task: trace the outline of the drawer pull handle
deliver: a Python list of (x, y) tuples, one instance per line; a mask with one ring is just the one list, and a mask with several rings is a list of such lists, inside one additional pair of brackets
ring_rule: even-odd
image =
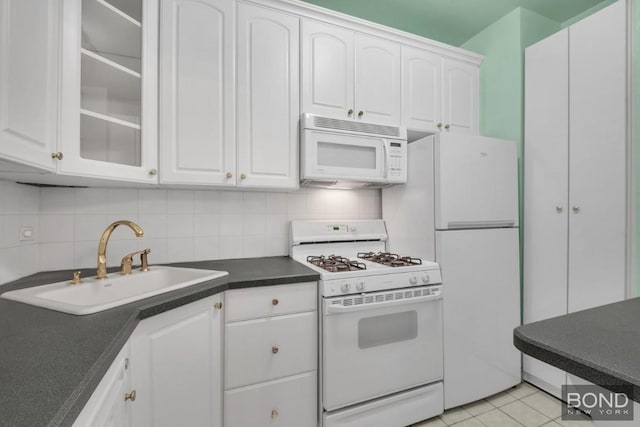
[(272, 350), (271, 350), (273, 354), (277, 354), (279, 352), (279, 348), (276, 346), (272, 346)]
[(279, 304), (279, 300), (277, 299), (273, 299), (272, 301), (272, 305), (275, 306)]
[(126, 393), (125, 396), (125, 401), (129, 400), (133, 401), (132, 402), (136, 400), (136, 390), (134, 390), (129, 393)]
[(278, 419), (279, 414), (277, 410), (272, 410), (271, 413), (271, 417), (274, 421), (277, 417)]

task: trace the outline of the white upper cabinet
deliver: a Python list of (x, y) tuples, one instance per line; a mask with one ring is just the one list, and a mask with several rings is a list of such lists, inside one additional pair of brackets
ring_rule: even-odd
[(304, 20), (302, 24), (302, 112), (341, 118), (353, 118), (354, 69), (353, 32), (330, 25), (308, 20)]
[(403, 124), (409, 129), (432, 131), (438, 131), (442, 126), (441, 120), (442, 114), (441, 80), (442, 58), (438, 55), (422, 50), (406, 46), (402, 46), (402, 112)]
[(59, 50), (58, 37), (60, 1), (56, 0), (0, 0), (0, 158), (55, 172), (56, 164), (51, 155), (56, 149), (57, 131), (58, 71)]
[(97, 0), (69, 0), (63, 2), (62, 67), (61, 128), (58, 150), (62, 155), (58, 162), (58, 171), (63, 174), (146, 183), (157, 183), (157, 71), (158, 2), (154, 0), (134, 0), (130, 2)]
[(237, 147), (238, 161), (238, 186), (251, 187), (297, 188), (299, 182), (298, 165), (298, 119), (300, 114), (299, 103), (299, 19), (292, 15), (256, 6), (238, 3), (237, 73), (238, 133)]
[(400, 125), (400, 45), (381, 39), (356, 33), (331, 25), (305, 19), (302, 25), (302, 109), (304, 113), (313, 113), (336, 118), (361, 120), (383, 124)]
[(192, 184), (235, 185), (235, 119), (234, 84), (234, 2), (230, 0), (165, 0), (161, 2), (160, 77), (160, 182), (170, 184)]
[(400, 45), (379, 38), (355, 34), (355, 113), (357, 118), (374, 123), (393, 125), (399, 125), (401, 116), (401, 99), (400, 82), (401, 62)]
[(447, 59), (443, 59), (443, 112), (442, 121), (444, 124), (444, 130), (457, 133), (478, 134), (478, 102), (479, 80), (479, 70), (478, 66), (464, 62)]

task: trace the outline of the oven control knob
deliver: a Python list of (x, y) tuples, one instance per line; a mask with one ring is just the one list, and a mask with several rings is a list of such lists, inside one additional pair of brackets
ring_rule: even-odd
[(422, 282), (426, 284), (428, 284), (430, 281), (430, 276), (427, 274), (423, 274), (422, 277)]
[(342, 292), (349, 292), (350, 288), (350, 284), (349, 283), (346, 283), (342, 284), (341, 288)]
[(364, 282), (360, 282), (356, 284), (356, 289), (359, 291), (364, 291), (365, 286)]
[(416, 285), (417, 283), (417, 277), (414, 275), (409, 278), (409, 281), (411, 285)]

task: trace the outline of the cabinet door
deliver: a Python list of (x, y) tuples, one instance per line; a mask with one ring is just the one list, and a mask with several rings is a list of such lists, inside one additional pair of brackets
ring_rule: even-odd
[(619, 1), (569, 28), (570, 51), (569, 55), (570, 107), (570, 142), (569, 169), (570, 173), (569, 280), (569, 313), (621, 300), (625, 298), (626, 262), (626, 137), (626, 98), (627, 94), (626, 75), (626, 7), (624, 1)]
[(443, 120), (445, 131), (469, 134), (478, 134), (478, 88), (479, 70), (477, 66), (461, 62), (445, 59), (443, 62)]
[(357, 34), (355, 40), (355, 114), (358, 119), (378, 124), (399, 125), (401, 114), (400, 83), (400, 46), (395, 43), (369, 36)]
[[(569, 161), (568, 56), (568, 30), (565, 29), (530, 47), (525, 52), (525, 132), (524, 155), (524, 226), (523, 259), (523, 322), (528, 323), (566, 314), (567, 310), (567, 279), (568, 191), (569, 179), (567, 166)], [(535, 359), (523, 356), (524, 378), (558, 397), (565, 378), (564, 372)]]
[(157, 183), (157, 98), (158, 2), (154, 0), (132, 0), (128, 2), (109, 2), (94, 0), (69, 0), (63, 2), (62, 72), (61, 133), (58, 147), (64, 156), (59, 162), (58, 170), (61, 174), (146, 183)]
[(127, 343), (123, 349), (114, 361), (74, 423), (74, 427), (83, 427), (87, 426), (98, 427), (125, 427), (131, 425), (130, 420), (130, 406), (136, 404), (129, 399), (125, 400), (125, 395), (131, 392), (129, 380), (128, 360), (129, 356), (129, 346)]
[(442, 60), (440, 56), (410, 47), (402, 46), (402, 122), (409, 129), (432, 131), (439, 131), (438, 125), (441, 121), (442, 108), (441, 99), (441, 74)]
[(188, 426), (221, 427), (222, 397), (222, 312), (214, 307), (223, 300), (220, 294), (160, 314), (142, 321), (131, 338), (131, 386), (137, 390), (137, 399), (132, 409), (132, 425), (160, 427)]
[(283, 13), (240, 3), (238, 9), (238, 160), (239, 186), (283, 188), (296, 188), (299, 182), (298, 171), (299, 72), (299, 18)]
[(160, 152), (161, 161), (160, 183), (235, 185), (235, 163), (234, 48), (234, 3), (230, 0), (164, 0), (162, 4), (160, 54), (161, 73), (160, 78), (160, 113), (161, 117)]
[(56, 150), (58, 96), (59, 20), (60, 4), (58, 0), (0, 0), (0, 157), (23, 164), (51, 171), (56, 170), (56, 164), (50, 154)]
[(353, 32), (330, 25), (303, 19), (302, 26), (302, 113), (311, 113), (344, 119), (353, 118), (354, 102), (354, 83)]

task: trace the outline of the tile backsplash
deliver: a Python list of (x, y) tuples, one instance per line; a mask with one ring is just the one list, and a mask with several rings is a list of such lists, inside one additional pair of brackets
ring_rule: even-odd
[[(149, 262), (154, 263), (249, 257), (288, 255), (288, 224), (291, 219), (373, 219), (381, 217), (381, 195), (379, 190), (355, 191), (339, 190), (305, 189), (290, 193), (264, 192), (168, 190), (160, 189), (52, 188), (38, 188), (14, 184), (3, 184), (2, 189), (9, 188), (21, 195), (13, 197), (24, 201), (25, 210), (7, 214), (11, 220), (8, 235), (16, 228), (15, 222), (25, 217), (36, 222), (35, 244), (21, 245), (3, 234), (2, 239), (3, 248), (11, 243), (14, 257), (25, 253), (38, 266), (28, 272), (89, 267), (95, 266), (98, 240), (105, 227), (114, 220), (125, 219), (134, 221), (144, 229), (144, 237), (137, 239), (129, 228), (121, 226), (112, 233), (107, 252), (109, 265), (119, 265), (121, 259), (126, 253), (150, 247)], [(2, 272), (16, 262), (7, 260)], [(5, 215), (3, 211), (1, 224), (5, 224)]]

